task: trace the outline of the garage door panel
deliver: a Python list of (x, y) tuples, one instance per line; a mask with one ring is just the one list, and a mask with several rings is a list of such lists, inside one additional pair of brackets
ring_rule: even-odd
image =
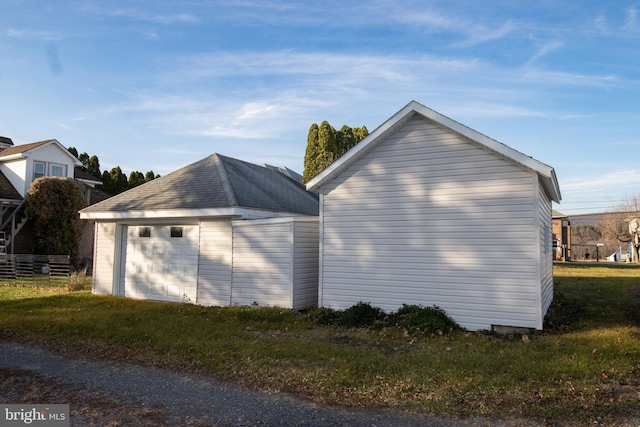
[(154, 225), (152, 226), (129, 226), (127, 232), (124, 287), (126, 296), (161, 300), (176, 301), (190, 300), (195, 302), (197, 277), (199, 226), (180, 226)]
[(189, 278), (193, 278), (193, 279), (197, 278), (197, 274), (198, 268), (197, 264), (190, 264), (184, 266), (184, 276)]
[(160, 256), (167, 254), (168, 254), (168, 243), (160, 242), (153, 244), (153, 255)]

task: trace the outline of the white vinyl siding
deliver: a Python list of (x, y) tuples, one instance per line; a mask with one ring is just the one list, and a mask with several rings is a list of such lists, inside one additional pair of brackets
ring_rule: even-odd
[(320, 302), (322, 306), (343, 309), (362, 301), (389, 311), (397, 309), (404, 303), (440, 306), (461, 325), (469, 329), (489, 329), (493, 325), (536, 327), (538, 314), (536, 280), (536, 235), (537, 229), (534, 191), (537, 174), (425, 119), (418, 115), (322, 188), (322, 277)]
[(290, 223), (282, 223), (278, 222), (270, 224), (265, 221), (236, 221), (233, 225), (233, 274), (232, 305), (261, 305), (290, 307), (292, 303), (291, 294), (291, 272), (292, 252)]
[(280, 218), (248, 221), (233, 221), (233, 252), (232, 305), (260, 305), (277, 306), (301, 309), (317, 304), (318, 268), (318, 220), (310, 221)]
[(552, 238), (552, 207), (551, 202), (546, 194), (540, 185), (539, 196), (539, 222), (540, 238), (549, 242), (549, 250), (545, 252), (544, 243), (540, 250), (540, 267), (541, 275), (540, 279), (541, 287), (541, 308), (538, 329), (542, 329), (542, 323), (545, 315), (553, 299), (553, 290), (554, 286), (553, 277), (553, 250), (551, 242)]
[(295, 285), (295, 291), (293, 295), (293, 303), (292, 308), (299, 309), (317, 306), (318, 302), (319, 240), (319, 225), (317, 219), (313, 221), (298, 221), (294, 222), (294, 249), (293, 282)]
[[(94, 275), (94, 293), (121, 295), (129, 297), (168, 301), (187, 301), (206, 306), (250, 305), (256, 304), (301, 309), (317, 305), (318, 289), (318, 218), (289, 218), (250, 220), (201, 220), (199, 225), (147, 224), (133, 224), (119, 225), (115, 222), (97, 222), (96, 229)], [(114, 274), (118, 283), (114, 285)]]
[(231, 279), (232, 257), (232, 229), (230, 220), (215, 220), (211, 221), (200, 221), (200, 242), (198, 268), (197, 303), (203, 305), (228, 306), (231, 302)]
[(93, 277), (93, 294), (110, 294), (114, 293), (114, 264), (116, 249), (116, 222), (97, 222), (95, 226), (95, 239), (94, 254)]

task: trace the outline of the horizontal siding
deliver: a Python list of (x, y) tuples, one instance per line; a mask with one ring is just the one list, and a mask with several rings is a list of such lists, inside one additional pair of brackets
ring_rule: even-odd
[(230, 305), (231, 301), (232, 237), (231, 220), (217, 220), (215, 221), (201, 221), (200, 226), (200, 235), (198, 265), (197, 303), (202, 305), (225, 306)]
[(468, 329), (489, 329), (493, 324), (533, 327), (537, 319), (536, 260), (535, 243), (537, 239), (535, 200), (535, 174), (421, 118), (414, 118), (321, 189), (323, 196), (322, 228), (323, 238), (321, 302), (323, 306), (343, 309), (363, 300), (389, 311), (397, 309), (403, 303), (438, 305)]
[(95, 248), (93, 278), (93, 294), (113, 294), (113, 289), (114, 267), (115, 256), (116, 226), (116, 222), (97, 222), (95, 230), (96, 235), (95, 240)]
[(233, 276), (232, 305), (262, 305), (291, 307), (292, 303), (291, 295), (292, 279), (291, 275), (292, 245), (291, 222), (277, 222), (270, 224), (263, 221), (254, 223), (250, 221), (242, 222), (236, 221), (233, 228)]
[(297, 221), (293, 223), (294, 227), (294, 237), (293, 296), (293, 309), (301, 309), (318, 305), (318, 283), (319, 261), (319, 225), (317, 221), (311, 222), (305, 222)]
[[(540, 237), (541, 275), (541, 316), (538, 327), (542, 330), (542, 322), (547, 311), (552, 302), (554, 289), (553, 274), (553, 248), (551, 236), (552, 222), (552, 208), (551, 201), (544, 191), (540, 184), (539, 196), (540, 202), (539, 210), (540, 220)], [(548, 239), (549, 244), (547, 253), (545, 250), (544, 239)]]

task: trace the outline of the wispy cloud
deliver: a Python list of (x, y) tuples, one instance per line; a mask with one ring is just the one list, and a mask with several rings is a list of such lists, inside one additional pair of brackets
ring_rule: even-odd
[(53, 41), (60, 40), (64, 38), (63, 34), (60, 32), (56, 32), (44, 30), (26, 29), (20, 29), (11, 27), (6, 29), (4, 33), (11, 38), (16, 38), (20, 39), (29, 38), (41, 39)]
[(595, 87), (609, 87), (621, 85), (623, 83), (617, 75), (593, 75), (531, 68), (523, 71), (522, 79), (534, 83), (570, 87), (574, 86)]
[(101, 5), (95, 5), (85, 4), (78, 8), (86, 14), (109, 18), (112, 17), (128, 19), (134, 21), (147, 22), (164, 25), (181, 24), (190, 24), (200, 22), (200, 18), (193, 13), (180, 12), (171, 10), (171, 12), (165, 13), (154, 12), (159, 8), (154, 6), (154, 11), (131, 7), (123, 8), (116, 8), (112, 7), (106, 2)]
[(568, 179), (562, 182), (562, 188), (565, 192), (588, 194), (597, 191), (610, 190), (614, 188), (618, 190), (625, 189), (637, 191), (637, 184), (640, 180), (640, 170), (635, 169), (626, 170), (597, 175), (591, 174), (587, 176)]
[(480, 61), (474, 58), (446, 58), (427, 55), (413, 56), (379, 56), (350, 54), (312, 53), (303, 53), (292, 51), (278, 51), (274, 52), (218, 53), (191, 56), (176, 60), (172, 59), (175, 69), (170, 71), (167, 79), (175, 82), (177, 73), (180, 81), (185, 81), (228, 76), (335, 76), (348, 76), (349, 83), (358, 80), (367, 81), (373, 79), (388, 81), (408, 81), (417, 69), (427, 70), (431, 73), (438, 72), (451, 72), (474, 69), (480, 65)]
[(504, 39), (520, 28), (518, 25), (511, 21), (509, 21), (494, 29), (483, 26), (473, 26), (468, 29), (468, 39), (462, 42), (455, 45), (457, 46), (462, 47), (473, 47), (487, 42)]
[(632, 6), (627, 9), (625, 22), (622, 30), (632, 33), (637, 33), (639, 29), (639, 10), (634, 6)]
[(524, 65), (527, 67), (534, 65), (537, 61), (550, 53), (558, 50), (564, 47), (564, 42), (558, 40), (554, 40), (543, 44), (539, 46), (537, 50)]
[(538, 110), (506, 104), (502, 104), (482, 102), (470, 102), (463, 104), (459, 104), (448, 109), (448, 113), (456, 116), (491, 117), (493, 118), (497, 117), (506, 118), (510, 117), (514, 118), (521, 117), (548, 117), (551, 113), (547, 111)]
[(164, 14), (152, 14), (131, 8), (125, 9), (118, 9), (110, 12), (111, 15), (141, 21), (147, 21), (166, 25), (180, 23), (194, 23), (200, 21), (197, 17), (188, 13)]

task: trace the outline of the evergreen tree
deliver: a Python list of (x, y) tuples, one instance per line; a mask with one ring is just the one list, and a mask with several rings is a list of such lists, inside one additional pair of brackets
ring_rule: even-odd
[(303, 177), (302, 182), (305, 183), (315, 176), (319, 171), (317, 162), (318, 156), (318, 125), (314, 123), (311, 126), (308, 133), (308, 140), (305, 153)]
[(128, 189), (130, 189), (145, 183), (145, 175), (138, 171), (132, 171), (129, 176), (128, 181)]
[(100, 165), (98, 157), (94, 155), (89, 158), (87, 165), (87, 172), (97, 178), (101, 178), (102, 175), (100, 171)]
[(114, 191), (114, 186), (112, 182), (110, 173), (109, 172), (105, 170), (102, 174), (102, 190), (107, 193), (111, 195), (115, 195), (116, 194)]
[(148, 182), (156, 178), (160, 177), (160, 175), (155, 175), (153, 171), (154, 170), (151, 170), (147, 171), (144, 177), (144, 181), (147, 182)]
[(128, 185), (128, 181), (126, 175), (124, 175), (120, 167), (116, 166), (117, 167), (112, 168), (109, 174), (113, 190), (113, 195), (121, 193), (127, 190)]
[(318, 164), (319, 169), (318, 173), (327, 167), (333, 162), (336, 149), (336, 130), (325, 120), (320, 125), (318, 133), (318, 145), (319, 149)]
[(87, 169), (90, 157), (86, 152), (84, 152), (77, 156), (77, 157), (82, 163), (82, 167), (84, 171), (87, 171)]
[(68, 147), (67, 149), (74, 157), (78, 158), (78, 152), (76, 148), (74, 147)]
[(303, 177), (303, 183), (307, 182), (340, 157), (368, 135), (368, 131), (366, 127), (354, 128), (345, 125), (337, 132), (327, 121), (323, 121), (319, 127), (315, 123), (311, 125), (309, 132), (307, 145), (305, 153)]

